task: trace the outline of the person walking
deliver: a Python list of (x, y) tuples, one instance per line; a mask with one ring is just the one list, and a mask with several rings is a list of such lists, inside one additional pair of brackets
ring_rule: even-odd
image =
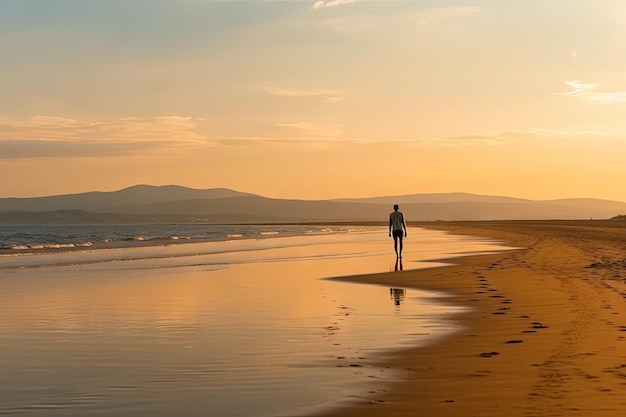
[(394, 243), (394, 248), (397, 258), (402, 258), (403, 242), (403, 237), (407, 237), (406, 225), (403, 213), (399, 211), (399, 207), (398, 204), (393, 205), (394, 211), (390, 214), (389, 219), (389, 236), (392, 237), (393, 235)]

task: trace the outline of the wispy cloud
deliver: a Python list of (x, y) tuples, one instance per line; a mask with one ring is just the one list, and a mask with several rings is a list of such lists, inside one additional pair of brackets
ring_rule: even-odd
[(599, 103), (609, 104), (622, 103), (626, 103), (626, 92), (613, 92), (600, 90), (601, 85), (597, 84), (587, 83), (577, 80), (565, 81), (565, 84), (569, 86), (573, 90), (562, 93), (556, 93), (556, 95), (563, 96), (567, 96), (582, 100)]
[(505, 131), (490, 131), (443, 137), (422, 137), (399, 139), (384, 139), (360, 137), (356, 136), (346, 137), (349, 125), (329, 123), (320, 123), (299, 122), (295, 123), (279, 123), (274, 126), (285, 129), (285, 133), (263, 136), (221, 136), (212, 138), (214, 144), (218, 146), (238, 147), (251, 146), (285, 146), (302, 148), (331, 149), (357, 147), (393, 147), (400, 150), (404, 149), (422, 147), (446, 147), (450, 148), (471, 147), (487, 147), (501, 146), (528, 141), (605, 141), (626, 140), (626, 125), (622, 127), (581, 127), (558, 129), (549, 129), (533, 128)]
[(293, 98), (308, 97), (321, 97), (324, 102), (331, 103), (339, 102), (344, 100), (342, 92), (334, 90), (314, 89), (290, 89), (268, 86), (259, 87), (268, 94), (273, 96)]
[[(339, 138), (347, 126), (342, 124), (298, 122), (294, 123), (278, 123), (274, 125), (275, 131), (273, 135), (253, 137), (232, 136), (210, 137), (201, 133), (196, 120), (190, 117), (170, 116), (147, 118), (128, 117), (109, 120), (79, 120), (61, 117), (38, 116), (30, 118), (12, 118), (0, 117), (0, 160), (19, 159), (73, 158), (90, 157), (147, 156), (166, 153), (189, 152), (197, 152), (209, 147), (224, 146), (289, 145), (319, 148), (327, 148), (341, 144), (344, 140)], [(347, 139), (345, 145), (353, 142)]]
[(448, 21), (448, 20), (462, 16), (475, 14), (483, 11), (483, 9), (479, 7), (465, 6), (455, 6), (451, 7), (441, 7), (425, 10), (419, 13), (416, 20), (417, 26), (429, 26), (439, 24)]
[[(326, 30), (338, 33), (371, 33), (380, 32), (384, 34), (389, 33), (390, 28), (411, 27), (435, 27), (459, 20), (463, 17), (486, 12), (485, 8), (473, 6), (453, 6), (443, 7), (417, 6), (412, 8), (406, 7), (394, 7), (375, 9), (371, 8), (367, 9), (364, 8), (355, 13), (332, 15), (315, 21), (315, 24)], [(317, 9), (347, 4), (352, 2), (320, 2)]]
[(578, 127), (559, 129), (553, 129), (531, 128), (519, 130), (486, 132), (446, 137), (417, 139), (411, 140), (405, 143), (415, 146), (446, 146), (450, 147), (473, 146), (493, 146), (504, 145), (517, 142), (536, 140), (565, 140), (569, 141), (576, 140), (626, 140), (626, 126), (622, 127), (586, 127)]
[(82, 121), (69, 118), (57, 117), (40, 116), (29, 118), (0, 118), (0, 159), (102, 156), (121, 155), (142, 153), (147, 154), (165, 150), (169, 151), (204, 146), (211, 143), (205, 137), (196, 132), (196, 121), (189, 117), (171, 116), (148, 118), (123, 118), (101, 121)]
[(329, 123), (317, 124), (305, 122), (299, 122), (297, 123), (280, 123), (276, 126), (287, 128), (294, 129), (299, 133), (297, 134), (308, 137), (325, 138), (337, 138), (345, 129), (347, 125)]
[(356, 2), (358, 0), (318, 0), (320, 1), (316, 1), (312, 6), (312, 9), (317, 10), (323, 9), (326, 8), (342, 6), (352, 4)]
[[(505, 131), (491, 131), (444, 137), (420, 137), (400, 139), (382, 139), (363, 136), (347, 136), (350, 125), (337, 123), (311, 122), (295, 122), (275, 123), (272, 134), (261, 136), (239, 136), (231, 135), (211, 137), (201, 134), (196, 119), (189, 117), (172, 116), (148, 118), (131, 117), (96, 121), (83, 121), (69, 118), (40, 116), (29, 118), (0, 118), (0, 160), (24, 159), (136, 156), (148, 156), (165, 153), (194, 152), (221, 146), (288, 146), (323, 149), (333, 149), (338, 147), (393, 146), (399, 149), (417, 147), (459, 147), (498, 146), (527, 141), (560, 140), (564, 141), (583, 140), (626, 140), (626, 126), (581, 127), (561, 129), (544, 129), (534, 128)], [(579, 85), (577, 89), (585, 91), (592, 87)]]

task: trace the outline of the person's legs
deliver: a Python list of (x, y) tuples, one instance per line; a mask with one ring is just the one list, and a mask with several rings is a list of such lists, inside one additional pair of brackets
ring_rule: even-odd
[(401, 230), (394, 230), (393, 232), (394, 244), (394, 249), (396, 253), (397, 258), (401, 258), (402, 251), (403, 247), (403, 231)]

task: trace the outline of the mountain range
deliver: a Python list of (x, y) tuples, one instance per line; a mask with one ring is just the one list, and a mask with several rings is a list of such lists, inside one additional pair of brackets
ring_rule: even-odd
[(275, 199), (223, 188), (203, 189), (193, 189), (175, 185), (161, 186), (137, 185), (114, 192), (95, 192), (28, 198), (0, 198), (0, 224), (87, 224), (173, 223), (264, 223), (358, 221), (386, 221), (393, 204), (399, 204), (408, 221), (467, 220), (609, 219), (626, 213), (626, 203), (617, 201), (582, 198), (578, 199), (532, 200), (498, 196), (490, 196), (461, 193), (418, 194), (364, 198), (313, 200)]

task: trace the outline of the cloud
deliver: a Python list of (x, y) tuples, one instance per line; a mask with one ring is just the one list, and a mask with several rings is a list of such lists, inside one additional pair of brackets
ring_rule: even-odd
[(210, 138), (198, 132), (197, 119), (189, 117), (173, 116), (146, 118), (128, 117), (109, 120), (94, 120), (88, 121), (59, 117), (38, 116), (30, 118), (0, 118), (0, 160), (25, 159), (132, 156), (147, 156), (161, 153), (194, 152), (210, 147), (220, 146), (289, 145), (329, 148), (343, 141), (337, 139), (343, 132), (347, 125), (328, 123), (278, 123), (273, 126), (278, 129), (275, 135), (262, 137), (247, 137), (227, 136)]
[(320, 124), (316, 124), (304, 122), (300, 122), (298, 123), (280, 123), (275, 126), (288, 128), (297, 130), (299, 134), (307, 137), (326, 138), (337, 138), (345, 129), (347, 125), (328, 123)]
[(442, 23), (449, 20), (457, 17), (479, 13), (483, 11), (483, 9), (479, 7), (465, 6), (454, 6), (452, 7), (439, 7), (426, 10), (418, 14), (416, 21), (418, 26), (429, 26)]
[(599, 91), (601, 85), (597, 84), (585, 83), (578, 80), (571, 81), (565, 81), (565, 84), (572, 88), (572, 90), (564, 93), (555, 93), (555, 95), (572, 97), (578, 99), (591, 102), (607, 104), (626, 103), (626, 92), (617, 92)]
[(572, 141), (587, 141), (591, 140), (602, 141), (626, 140), (626, 126), (620, 127), (581, 127), (562, 129), (547, 129), (533, 128), (505, 131), (490, 131), (443, 137), (432, 137), (397, 139), (376, 139), (361, 137), (346, 137), (348, 125), (329, 123), (320, 123), (298, 122), (296, 123), (279, 123), (274, 126), (285, 129), (285, 134), (277, 134), (269, 136), (228, 136), (212, 137), (213, 142), (220, 146), (236, 147), (255, 146), (267, 147), (276, 146), (291, 146), (300, 148), (321, 149), (329, 150), (338, 148), (367, 147), (393, 147), (401, 151), (405, 149), (424, 147), (456, 148), (467, 147), (503, 146), (526, 141), (562, 141), (566, 143)]
[(318, 1), (317, 1), (313, 4), (312, 9), (317, 10), (333, 7), (341, 6), (355, 3), (358, 0), (320, 0)]
[[(582, 127), (563, 129), (544, 129), (534, 128), (505, 131), (490, 131), (443, 137), (419, 137), (394, 140), (353, 136), (345, 137), (350, 125), (335, 123), (288, 122), (274, 124), (274, 134), (262, 136), (218, 136), (209, 138), (198, 133), (197, 120), (190, 117), (172, 116), (145, 118), (128, 117), (109, 120), (82, 121), (69, 118), (40, 116), (29, 118), (0, 118), (0, 160), (23, 159), (136, 156), (147, 156), (166, 153), (174, 155), (179, 152), (196, 152), (209, 147), (224, 146), (228, 147), (247, 146), (291, 146), (322, 149), (334, 149), (338, 147), (393, 146), (399, 149), (417, 147), (454, 147), (499, 146), (526, 141), (559, 140), (565, 141), (584, 140), (626, 140), (626, 126), (605, 127)], [(578, 90), (584, 91), (591, 90), (593, 86), (578, 84)]]
[(150, 154), (160, 151), (183, 150), (211, 144), (206, 138), (196, 132), (195, 120), (189, 117), (171, 116), (148, 118), (123, 118), (101, 121), (81, 121), (70, 118), (39, 116), (30, 118), (0, 118), (0, 159), (32, 158), (83, 157), (92, 157), (133, 154)]
[(444, 137), (433, 137), (408, 139), (397, 143), (403, 144), (409, 147), (422, 147), (426, 146), (433, 147), (456, 147), (479, 146), (491, 146), (502, 145), (520, 140), (524, 133), (520, 132), (486, 132), (482, 133), (475, 133)]
[[(485, 12), (485, 8), (473, 6), (460, 6), (434, 7), (427, 5), (412, 5), (412, 3), (399, 1), (391, 7), (377, 9), (371, 8), (363, 8), (354, 13), (326, 16), (322, 19), (315, 20), (314, 24), (326, 30), (338, 33), (376, 33), (387, 34), (395, 28), (417, 27), (425, 27), (442, 25), (469, 15), (473, 15)], [(341, 1), (318, 1), (313, 8), (319, 9), (327, 7), (338, 6), (355, 2)]]
[(259, 87), (268, 94), (273, 96), (294, 98), (305, 97), (325, 97), (325, 102), (331, 103), (344, 100), (344, 98), (340, 96), (341, 92), (340, 91), (319, 89), (288, 89), (277, 87), (267, 86)]
[(584, 141), (591, 140), (621, 140), (626, 139), (626, 126), (622, 127), (577, 127), (562, 129), (550, 129), (532, 128), (517, 130), (476, 133), (471, 134), (437, 138), (416, 139), (405, 142), (414, 146), (447, 146), (451, 147), (472, 146), (491, 146), (504, 145), (517, 142), (532, 140), (563, 140), (567, 141), (580, 140)]

